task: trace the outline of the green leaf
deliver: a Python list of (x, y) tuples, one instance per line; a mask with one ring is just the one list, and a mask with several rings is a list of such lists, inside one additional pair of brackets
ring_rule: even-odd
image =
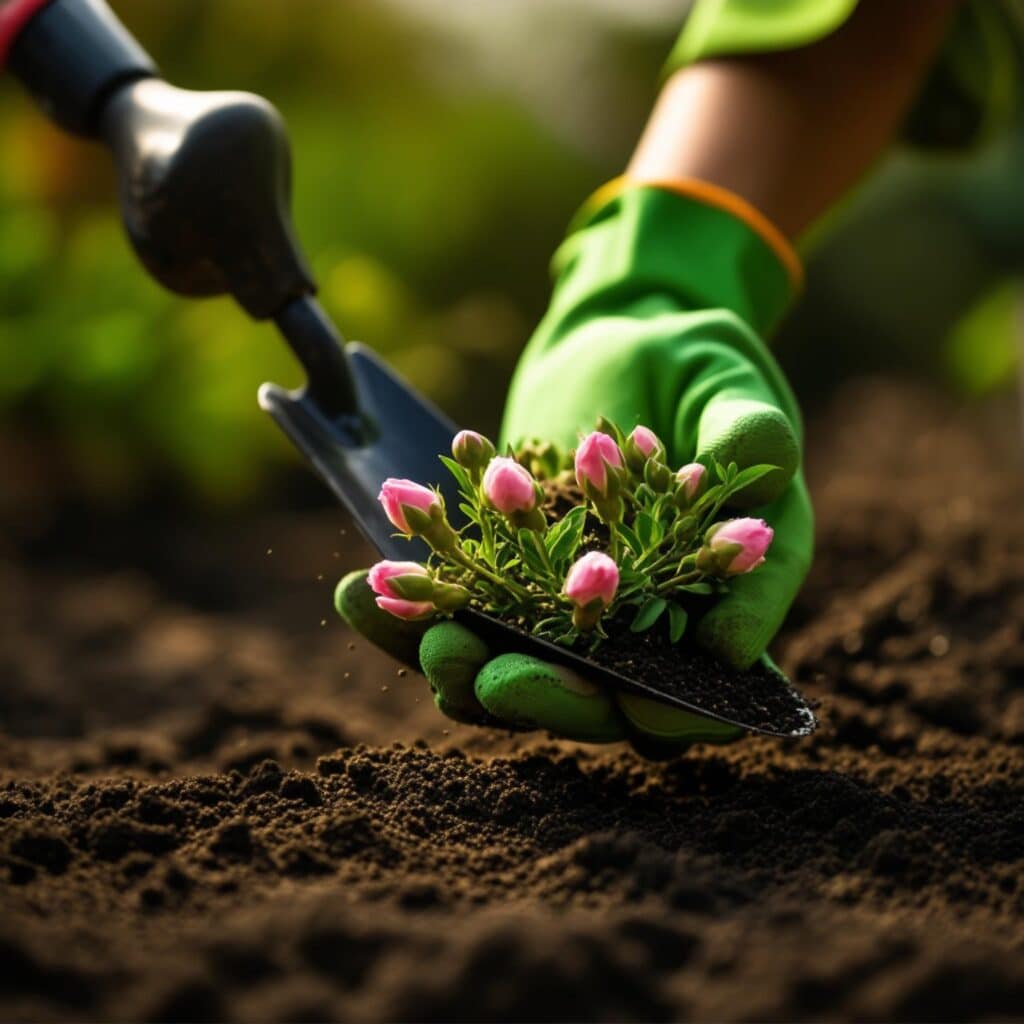
[(709, 595), (715, 592), (711, 583), (703, 582), (680, 585), (677, 589), (686, 592), (701, 595)]
[(573, 627), (569, 629), (560, 635), (556, 636), (551, 642), (562, 646), (571, 647), (579, 636), (578, 630)]
[(749, 467), (738, 473), (734, 479), (730, 482), (730, 493), (737, 491), (759, 480), (780, 467), (768, 464), (762, 464)]
[(722, 495), (725, 486), (720, 484), (715, 484), (704, 493), (691, 510), (692, 513), (699, 516), (706, 509), (712, 507), (719, 499)]
[(624, 523), (619, 523), (616, 530), (636, 556), (639, 557), (644, 553), (644, 546), (635, 532)]
[(540, 632), (560, 625), (564, 627), (566, 622), (566, 616), (562, 615), (553, 615), (545, 618), (537, 622), (533, 627), (534, 631)]
[(649, 598), (639, 609), (630, 627), (631, 631), (635, 633), (643, 632), (651, 628), (668, 606), (668, 602), (663, 598), (655, 596)]
[(586, 520), (587, 511), (584, 506), (577, 506), (568, 512), (563, 519), (550, 529), (544, 539), (550, 559), (556, 564), (573, 558), (581, 543)]
[(663, 530), (661, 525), (649, 512), (641, 511), (637, 516), (633, 525), (635, 531), (644, 551), (651, 549), (661, 542), (663, 538)]
[(549, 574), (544, 559), (544, 551), (542, 544), (535, 531), (524, 528), (520, 528), (517, 533), (517, 539), (525, 564), (537, 574), (547, 578)]
[(476, 491), (466, 470), (453, 459), (440, 454), (439, 458), (455, 479), (458, 485), (460, 490), (467, 498), (475, 499)]
[(458, 507), (471, 522), (479, 523), (479, 513), (475, 507), (465, 502), (461, 502)]
[(670, 642), (674, 644), (680, 640), (685, 632), (688, 621), (688, 613), (684, 608), (675, 602), (670, 602), (668, 608), (670, 623)]
[(620, 427), (605, 416), (600, 416), (597, 421), (596, 428), (598, 432), (604, 433), (613, 438), (619, 446), (624, 445), (625, 437)]

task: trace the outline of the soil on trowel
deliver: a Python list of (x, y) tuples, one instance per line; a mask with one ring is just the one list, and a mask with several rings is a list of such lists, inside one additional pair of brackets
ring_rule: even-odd
[(814, 727), (813, 714), (803, 699), (774, 671), (760, 663), (744, 670), (739, 670), (703, 653), (688, 639), (673, 645), (663, 624), (640, 634), (630, 631), (627, 618), (607, 624), (608, 640), (588, 655), (600, 666), (643, 684), (655, 693), (676, 699), (720, 719), (777, 735), (796, 736), (810, 733)]
[(970, 412), (897, 382), (851, 384), (808, 428), (810, 477), (818, 518), (818, 559), (774, 651), (782, 667), (819, 706), (820, 729), (807, 740), (746, 739), (727, 747), (699, 746), (667, 762), (645, 762), (623, 744), (596, 748), (450, 723), (434, 710), (426, 683), (352, 635), (330, 612), (332, 585), (343, 572), (371, 561), (340, 513), (325, 509), (245, 521), (192, 526), (184, 515), (121, 522), (7, 509), (0, 547), (0, 1012), (2, 1020), (1014, 1020), (1024, 1009), (1024, 527), (1016, 410), (998, 404)]

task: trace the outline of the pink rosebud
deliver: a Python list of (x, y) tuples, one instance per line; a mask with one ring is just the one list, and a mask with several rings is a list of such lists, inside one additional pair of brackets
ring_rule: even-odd
[(473, 474), (475, 482), (479, 480), (478, 474), (495, 454), (494, 445), (486, 438), (474, 430), (463, 430), (457, 433), (452, 443), (452, 453), (454, 460)]
[(703, 485), (707, 469), (701, 463), (690, 463), (680, 468), (676, 473), (676, 479), (687, 502), (692, 502), (697, 495)]
[(642, 425), (637, 425), (630, 434), (629, 438), (644, 456), (649, 457), (661, 447), (661, 443), (657, 436), (648, 428)]
[(488, 501), (496, 510), (508, 516), (518, 513), (528, 512), (535, 508), (538, 500), (536, 482), (528, 470), (510, 457), (499, 456), (491, 459), (483, 476), (483, 490)]
[(388, 478), (383, 482), (378, 499), (381, 503), (389, 520), (401, 532), (407, 534), (422, 533), (422, 529), (412, 529), (407, 518), (407, 510), (414, 509), (432, 518), (443, 511), (438, 496), (433, 490), (407, 479)]
[(664, 476), (667, 480), (667, 475), (660, 471), (665, 454), (664, 447), (655, 433), (643, 425), (637, 425), (626, 439), (622, 448), (625, 463), (636, 476), (646, 478), (648, 474), (648, 464), (654, 462), (659, 469), (658, 476)]
[(622, 453), (614, 439), (610, 436), (601, 432), (593, 432), (584, 439), (577, 449), (575, 457), (575, 472), (577, 481), (586, 494), (592, 498), (609, 498), (615, 489), (614, 485), (624, 464)]
[(607, 607), (614, 598), (619, 582), (619, 570), (614, 560), (606, 554), (594, 551), (584, 555), (574, 563), (567, 574), (562, 592), (577, 606), (584, 607), (598, 600), (602, 608)]
[(376, 595), (375, 601), (380, 608), (401, 619), (408, 620), (420, 619), (435, 611), (435, 605), (429, 601), (412, 601), (403, 598), (394, 591), (388, 581), (395, 577), (406, 576), (417, 576), (430, 577), (427, 571), (420, 563), (384, 560), (377, 563), (368, 571), (367, 582)]
[(774, 537), (774, 531), (764, 520), (753, 518), (732, 519), (710, 530), (705, 545), (713, 554), (718, 556), (719, 571), (724, 575), (733, 576), (750, 572), (765, 561), (765, 554)]

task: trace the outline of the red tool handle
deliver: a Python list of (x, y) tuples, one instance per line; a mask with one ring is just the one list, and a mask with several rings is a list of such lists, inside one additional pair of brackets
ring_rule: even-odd
[(0, 69), (4, 65), (11, 48), (25, 26), (41, 9), (51, 2), (51, 0), (6, 0), (0, 0)]

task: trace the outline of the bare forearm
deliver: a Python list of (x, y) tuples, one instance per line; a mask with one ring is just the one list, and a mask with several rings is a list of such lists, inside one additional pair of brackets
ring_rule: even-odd
[(863, 0), (849, 21), (834, 34), (810, 46), (774, 54), (705, 61), (679, 71), (667, 81), (628, 168), (627, 177), (644, 181), (699, 179), (735, 192), (762, 212), (790, 238), (795, 238), (850, 188), (894, 137), (942, 40), (958, 0)]

